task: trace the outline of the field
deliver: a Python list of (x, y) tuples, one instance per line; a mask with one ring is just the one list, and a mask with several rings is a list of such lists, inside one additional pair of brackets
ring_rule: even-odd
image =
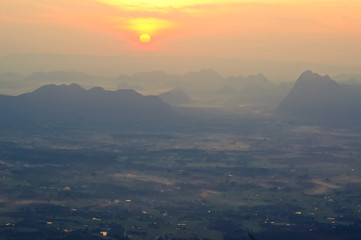
[(257, 239), (348, 239), (360, 239), (361, 227), (361, 134), (350, 130), (324, 129), (308, 126), (298, 126), (273, 117), (236, 120), (232, 118), (210, 123), (202, 129), (184, 129), (180, 131), (123, 133), (70, 131), (3, 134), (0, 139), (0, 239), (248, 239), (249, 232)]

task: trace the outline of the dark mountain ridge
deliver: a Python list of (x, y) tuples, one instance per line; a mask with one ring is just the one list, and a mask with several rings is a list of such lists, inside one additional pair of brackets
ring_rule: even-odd
[(319, 74), (309, 71), (305, 71), (299, 78), (290, 92), (280, 104), (276, 110), (276, 112), (282, 115), (305, 121), (328, 125), (346, 126), (351, 125), (358, 125), (361, 121), (361, 88), (357, 87), (351, 87), (348, 85), (341, 85), (337, 83), (328, 76), (320, 76)]
[(114, 128), (119, 129), (144, 126), (148, 127), (167, 124), (174, 122), (176, 118), (176, 114), (172, 111), (171, 107), (162, 101), (159, 97), (153, 96), (144, 96), (132, 90), (127, 90), (107, 91), (102, 88), (97, 87), (87, 90), (76, 84), (69, 85), (46, 85), (30, 93), (26, 93), (18, 96), (10, 96), (0, 95), (0, 117), (2, 128), (11, 127), (21, 128), (24, 127), (42, 127), (46, 126), (79, 127)]

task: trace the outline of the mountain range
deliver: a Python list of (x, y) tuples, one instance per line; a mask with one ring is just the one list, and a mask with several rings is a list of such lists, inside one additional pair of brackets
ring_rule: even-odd
[[(191, 86), (198, 78), (201, 83), (194, 83), (195, 89), (207, 84), (207, 81), (215, 83), (221, 89), (194, 90), (190, 90), (186, 88), (176, 87), (157, 96), (145, 96), (131, 89), (122, 89), (115, 91), (109, 91), (99, 87), (94, 87), (87, 90), (77, 84), (65, 84), (59, 85), (51, 84), (43, 86), (31, 92), (15, 96), (0, 95), (0, 130), (12, 129), (55, 128), (130, 129), (163, 129), (168, 127), (173, 127), (184, 120), (181, 115), (174, 112), (171, 106), (204, 107), (197, 105), (202, 101), (208, 101), (211, 107), (223, 102), (225, 106), (236, 106), (244, 104), (260, 104), (270, 105), (280, 102), (274, 113), (280, 116), (290, 118), (298, 122), (330, 126), (359, 126), (361, 121), (361, 85), (340, 84), (331, 79), (328, 75), (324, 76), (308, 71), (303, 72), (287, 95), (282, 97), (288, 90), (290, 85), (276, 85), (270, 82), (262, 75), (252, 75), (248, 77), (229, 78), (225, 80), (219, 75), (210, 70), (205, 70), (200, 72), (193, 72), (183, 77), (183, 81), (178, 81), (180, 77), (173, 76), (170, 80), (163, 72), (143, 73), (136, 76), (138, 80), (130, 83), (142, 85), (141, 87), (151, 87), (153, 80), (161, 87), (183, 84)], [(37, 79), (46, 79), (47, 74), (32, 74)], [(17, 77), (10, 74), (9, 77)], [(146, 79), (150, 75), (154, 77)], [(126, 80), (123, 84), (129, 84)]]
[(98, 87), (87, 90), (76, 84), (64, 85), (54, 85), (53, 84), (43, 86), (32, 92), (16, 96), (12, 96), (0, 95), (0, 114), (1, 128), (14, 128), (18, 129), (38, 127), (43, 128), (103, 128), (116, 129), (139, 128), (145, 127), (150, 128), (160, 126), (165, 127), (172, 124), (177, 120), (177, 116), (173, 111), (170, 106), (165, 103), (157, 96), (144, 96), (133, 90), (126, 90), (108, 91)]

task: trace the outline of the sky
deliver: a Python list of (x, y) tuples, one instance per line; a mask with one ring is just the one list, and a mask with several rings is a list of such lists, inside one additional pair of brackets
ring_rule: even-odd
[(296, 0), (292, 1), (278, 0), (135, 0), (0, 0), (0, 56), (28, 53), (45, 54), (77, 54), (107, 56), (111, 55), (142, 56), (171, 56), (235, 58), (255, 60), (290, 61), (343, 65), (360, 65), (361, 59), (361, 0)]

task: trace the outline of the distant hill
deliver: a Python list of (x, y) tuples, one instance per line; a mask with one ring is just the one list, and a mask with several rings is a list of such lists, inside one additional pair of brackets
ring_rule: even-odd
[(284, 83), (277, 85), (270, 81), (262, 74), (245, 76), (238, 76), (236, 77), (232, 76), (225, 79), (224, 86), (218, 93), (221, 94), (222, 98), (226, 100), (225, 106), (235, 106), (250, 107), (254, 109), (260, 110), (264, 110), (268, 111), (274, 109), (288, 93), (292, 87), (288, 83)]
[(0, 56), (0, 73), (11, 72), (28, 75), (34, 72), (43, 71), (47, 72), (56, 71), (78, 71), (85, 72), (91, 75), (114, 77), (121, 73), (130, 74), (142, 71), (150, 72), (156, 70), (166, 71), (170, 73), (181, 74), (191, 71), (196, 71), (203, 68), (211, 68), (223, 75), (247, 75), (261, 72), (270, 78), (280, 82), (295, 78), (299, 72), (305, 69), (316, 69), (320, 72), (327, 72), (334, 75), (344, 72), (347, 73), (353, 72), (360, 73), (360, 67), (358, 63), (354, 66), (340, 66), (302, 62), (294, 62), (254, 60), (230, 57), (231, 58), (221, 58), (209, 56), (198, 57), (192, 56), (161, 56), (157, 55), (141, 56), (106, 56), (84, 55), (42, 54), (13, 54), (15, 55)]
[(256, 75), (250, 75), (246, 77), (241, 76), (235, 77), (230, 77), (226, 80), (225, 84), (233, 88), (234, 89), (241, 90), (247, 88), (251, 86), (253, 87), (257, 87), (265, 89), (270, 89), (275, 87), (275, 84), (271, 82), (262, 74), (258, 74)]
[(319, 74), (308, 71), (301, 74), (301, 75), (288, 95), (285, 97), (276, 110), (277, 113), (286, 116), (296, 119), (303, 122), (318, 123), (316, 124), (347, 127), (348, 126), (360, 125), (361, 121), (361, 87), (357, 87), (348, 85), (341, 85), (337, 83), (328, 76), (320, 76)]
[(107, 91), (99, 87), (97, 87), (87, 90), (76, 84), (69, 85), (46, 85), (30, 93), (23, 94), (18, 96), (10, 96), (0, 95), (0, 115), (1, 129), (14, 128), (19, 129), (36, 127), (45, 128), (82, 128), (111, 129), (120, 129), (165, 126), (173, 124), (177, 118), (176, 114), (172, 110), (170, 106), (165, 103), (157, 96), (144, 96), (132, 90)]
[(333, 77), (337, 82), (344, 84), (356, 84), (361, 85), (361, 74), (340, 74)]
[(109, 88), (113, 87), (116, 83), (116, 79), (114, 78), (97, 76), (89, 75), (85, 73), (81, 72), (74, 72), (56, 71), (51, 72), (35, 72), (29, 75), (21, 75), (13, 73), (6, 73), (0, 74), (0, 84), (1, 94), (17, 95), (23, 93), (28, 92), (47, 84), (68, 84), (75, 83), (80, 84), (88, 88), (93, 86), (97, 86), (100, 84), (104, 87)]
[(131, 76), (125, 75), (120, 75), (118, 78), (118, 83), (119, 81), (118, 87), (121, 88), (125, 85), (126, 86), (127, 85), (133, 88), (134, 89), (138, 88), (140, 90), (146, 89), (149, 90), (169, 88), (173, 86), (174, 86), (174, 82), (178, 80), (180, 76), (164, 73), (166, 72), (158, 71), (153, 71), (151, 72), (140, 72), (135, 74)]
[[(101, 85), (103, 87), (109, 89), (132, 89), (144, 95), (157, 95), (162, 94), (160, 97), (167, 103), (174, 106), (183, 105), (201, 107), (224, 107), (237, 108), (246, 106), (252, 108), (273, 109), (284, 97), (288, 92), (290, 88), (278, 86), (270, 81), (262, 74), (252, 75), (245, 77), (241, 76), (231, 77), (223, 77), (218, 73), (211, 69), (202, 69), (202, 70), (190, 72), (184, 75), (175, 75), (166, 73), (161, 71), (141, 72), (131, 75), (127, 75), (123, 74), (113, 78), (89, 75), (81, 72), (65, 72), (61, 71), (47, 72), (36, 72), (26, 76), (13, 73), (8, 73), (0, 74), (0, 94), (13, 95), (18, 95), (23, 93), (32, 91), (37, 88), (46, 84), (65, 84), (76, 83), (88, 88)], [(181, 92), (172, 90), (181, 88)]]
[(193, 71), (188, 73), (181, 78), (181, 83), (180, 87), (187, 88), (190, 90), (194, 90), (198, 92), (209, 92), (207, 91), (213, 92), (218, 90), (223, 86), (224, 78), (218, 73), (211, 69), (202, 69), (202, 70), (194, 72)]
[(125, 75), (120, 75), (118, 79), (119, 83), (117, 88), (130, 88), (145, 93), (157, 94), (167, 103), (174, 106), (181, 105), (193, 106), (238, 108), (243, 107), (262, 109), (274, 109), (288, 93), (291, 88), (288, 84), (277, 85), (267, 79), (262, 73), (248, 76), (241, 76), (223, 77), (218, 73), (211, 69), (203, 69), (199, 71), (193, 71), (183, 75), (173, 75), (158, 71), (137, 73), (131, 76)]
[(120, 75), (118, 78), (119, 83), (117, 87), (130, 86), (133, 88), (138, 87), (149, 90), (167, 90), (177, 88), (181, 88), (186, 89), (189, 91), (209, 91), (216, 90), (223, 85), (223, 78), (216, 72), (210, 69), (204, 69), (194, 72), (190, 72), (182, 76), (169, 74), (161, 71), (141, 72), (135, 74), (131, 76), (125, 75)]
[(161, 94), (159, 96), (163, 101), (170, 105), (177, 106), (182, 105), (189, 104), (193, 101), (192, 100), (185, 92), (180, 89), (174, 89), (169, 91), (168, 91)]

